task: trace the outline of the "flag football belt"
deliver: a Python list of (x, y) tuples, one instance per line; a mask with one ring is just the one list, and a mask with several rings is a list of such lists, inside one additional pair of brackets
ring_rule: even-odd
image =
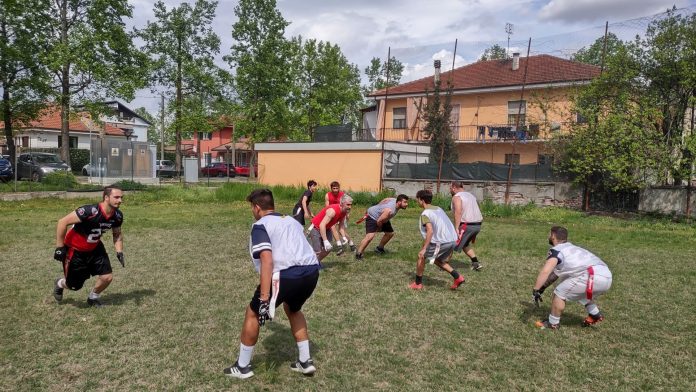
[(366, 212), (363, 217), (362, 217), (355, 222), (355, 224), (359, 224), (366, 220), (368, 216), (368, 213)]
[(276, 303), (280, 288), (280, 272), (273, 272), (272, 279), (272, 289), (271, 287), (272, 294), (269, 303), (269, 315), (271, 320), (273, 320), (275, 313)]
[(587, 268), (588, 274), (588, 278), (586, 288), (586, 296), (587, 300), (592, 300), (593, 296), (594, 275), (594, 271), (592, 266), (591, 266)]

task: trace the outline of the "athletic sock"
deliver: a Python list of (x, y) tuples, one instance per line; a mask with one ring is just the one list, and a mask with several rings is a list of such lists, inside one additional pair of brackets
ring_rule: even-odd
[(473, 257), (472, 259), (471, 257), (471, 262), (474, 263), (478, 263), (478, 261), (477, 257)]
[(59, 288), (66, 288), (66, 280), (63, 278), (61, 278), (58, 282), (57, 284)]
[(549, 323), (555, 325), (559, 324), (560, 322), (560, 316), (558, 317), (554, 316), (550, 314), (549, 313), (548, 319)]
[(422, 276), (417, 276), (416, 274), (415, 283), (418, 284), (422, 284)]
[(92, 300), (101, 298), (100, 297), (100, 294), (95, 293), (93, 290), (89, 292), (88, 298)]
[(596, 304), (589, 304), (585, 306), (588, 313), (589, 314), (593, 316), (599, 315), (600, 311)]
[(247, 346), (241, 343), (240, 344), (240, 349), (239, 356), (237, 362), (240, 367), (247, 367), (250, 363), (254, 349), (255, 346)]
[(306, 362), (310, 357), (309, 341), (308, 340), (304, 340), (304, 341), (297, 342), (298, 349), (299, 353), (299, 358), (300, 362)]
[(455, 270), (453, 269), (451, 273), (450, 271), (450, 274), (455, 280), (459, 278), (460, 274)]

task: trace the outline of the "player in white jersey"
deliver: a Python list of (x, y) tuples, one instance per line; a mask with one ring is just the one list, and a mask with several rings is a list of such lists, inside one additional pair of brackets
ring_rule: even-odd
[(458, 239), (455, 251), (462, 251), (471, 259), (471, 268), (476, 271), (480, 271), (482, 267), (473, 248), (473, 246), (480, 231), (482, 226), (483, 217), (480, 210), (475, 196), (468, 192), (464, 191), (464, 184), (460, 181), (453, 181), (450, 186), (450, 192), (452, 196), (451, 209), (453, 213), (456, 228), (458, 232)]
[(576, 301), (585, 306), (588, 315), (583, 322), (583, 326), (591, 326), (605, 319), (595, 302), (596, 297), (608, 291), (612, 283), (612, 274), (607, 265), (598, 257), (592, 253), (567, 241), (568, 231), (563, 227), (555, 226), (550, 229), (549, 244), (553, 246), (548, 253), (546, 262), (540, 271), (533, 289), (533, 299), (538, 306), (542, 299), (542, 294), (546, 288), (558, 280), (552, 299), (551, 310), (547, 320), (543, 321), (537, 321), (536, 326), (540, 328), (558, 329), (560, 324), (560, 317), (565, 307), (566, 301)]
[(386, 253), (384, 248), (394, 235), (394, 231), (390, 220), (397, 214), (400, 209), (407, 209), (409, 198), (405, 194), (401, 194), (394, 198), (386, 198), (368, 209), (364, 217), (356, 223), (365, 222), (366, 235), (359, 245), (355, 254), (356, 261), (363, 259), (363, 253), (378, 231), (384, 232), (383, 236), (375, 250), (376, 254), (382, 254)]
[(292, 217), (282, 215), (275, 212), (272, 192), (267, 189), (256, 189), (247, 198), (251, 205), (252, 213), (256, 221), (251, 228), (250, 251), (255, 269), (260, 273), (260, 282), (246, 311), (240, 339), (240, 351), (237, 363), (223, 370), (227, 376), (244, 379), (254, 375), (250, 364), (253, 351), (258, 339), (260, 327), (268, 320), (273, 320), (276, 307), (283, 303), (299, 352), (299, 359), (289, 366), (293, 370), (310, 376), (316, 369), (310, 355), (306, 320), (301, 309), (306, 300), (311, 296), (318, 282), (320, 264), (315, 254), (304, 235), (302, 226)]
[(422, 279), (425, 266), (425, 261), (427, 257), (430, 263), (436, 265), (441, 269), (449, 273), (454, 279), (451, 289), (457, 289), (465, 280), (464, 276), (460, 274), (450, 266), (449, 261), (456, 245), (457, 235), (453, 225), (444, 211), (439, 207), (431, 205), (433, 196), (430, 190), (419, 190), (416, 195), (416, 200), (418, 204), (423, 210), (419, 219), (419, 229), (424, 239), (423, 245), (418, 255), (416, 274), (415, 281), (410, 284), (409, 288), (419, 290), (423, 288)]

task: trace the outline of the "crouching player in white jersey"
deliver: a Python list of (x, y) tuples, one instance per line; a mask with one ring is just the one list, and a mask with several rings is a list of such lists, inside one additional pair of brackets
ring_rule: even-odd
[(257, 221), (251, 226), (250, 251), (255, 269), (260, 273), (260, 282), (250, 303), (247, 307), (241, 334), (240, 352), (237, 362), (230, 367), (224, 369), (224, 373), (231, 377), (245, 379), (254, 375), (250, 364), (255, 344), (258, 339), (260, 327), (273, 318), (276, 309), (282, 302), (299, 350), (299, 359), (289, 366), (294, 371), (309, 375), (317, 371), (310, 356), (307, 323), (301, 309), (306, 300), (311, 296), (317, 284), (319, 275), (319, 261), (304, 235), (303, 228), (295, 219), (275, 212), (272, 192), (267, 189), (257, 189), (250, 193), (246, 200), (251, 204), (252, 214)]
[(595, 302), (596, 297), (608, 291), (612, 283), (612, 274), (607, 265), (598, 257), (592, 253), (567, 241), (568, 232), (565, 227), (555, 226), (550, 229), (549, 243), (553, 247), (549, 250), (546, 262), (540, 271), (533, 289), (533, 299), (538, 306), (541, 301), (544, 290), (558, 279), (560, 281), (555, 288), (552, 299), (551, 311), (546, 321), (537, 321), (536, 326), (540, 328), (558, 329), (560, 324), (560, 317), (565, 307), (566, 301), (576, 301), (585, 306), (588, 315), (583, 322), (583, 326), (590, 326), (602, 321), (604, 317)]

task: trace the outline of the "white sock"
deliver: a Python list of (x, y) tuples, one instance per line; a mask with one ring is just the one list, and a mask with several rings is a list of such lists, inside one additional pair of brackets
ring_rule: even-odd
[(560, 317), (552, 316), (554, 315), (549, 314), (548, 319), (549, 323), (555, 325), (560, 323)]
[(308, 340), (303, 341), (297, 342), (297, 344), (299, 352), (299, 360), (302, 362), (306, 362), (309, 358), (310, 360), (310, 353), (309, 344)]
[(57, 284), (59, 288), (66, 288), (66, 280), (63, 278), (61, 278), (58, 282)]
[(247, 346), (241, 343), (240, 344), (240, 350), (238, 360), (237, 362), (240, 367), (247, 367), (250, 363), (252, 357), (253, 351), (255, 346)]
[(596, 304), (591, 304), (586, 306), (586, 309), (589, 314), (595, 316), (599, 314), (601, 312)]
[(89, 292), (88, 298), (94, 300), (94, 299), (98, 299), (100, 298), (100, 294), (95, 293), (93, 290)]

